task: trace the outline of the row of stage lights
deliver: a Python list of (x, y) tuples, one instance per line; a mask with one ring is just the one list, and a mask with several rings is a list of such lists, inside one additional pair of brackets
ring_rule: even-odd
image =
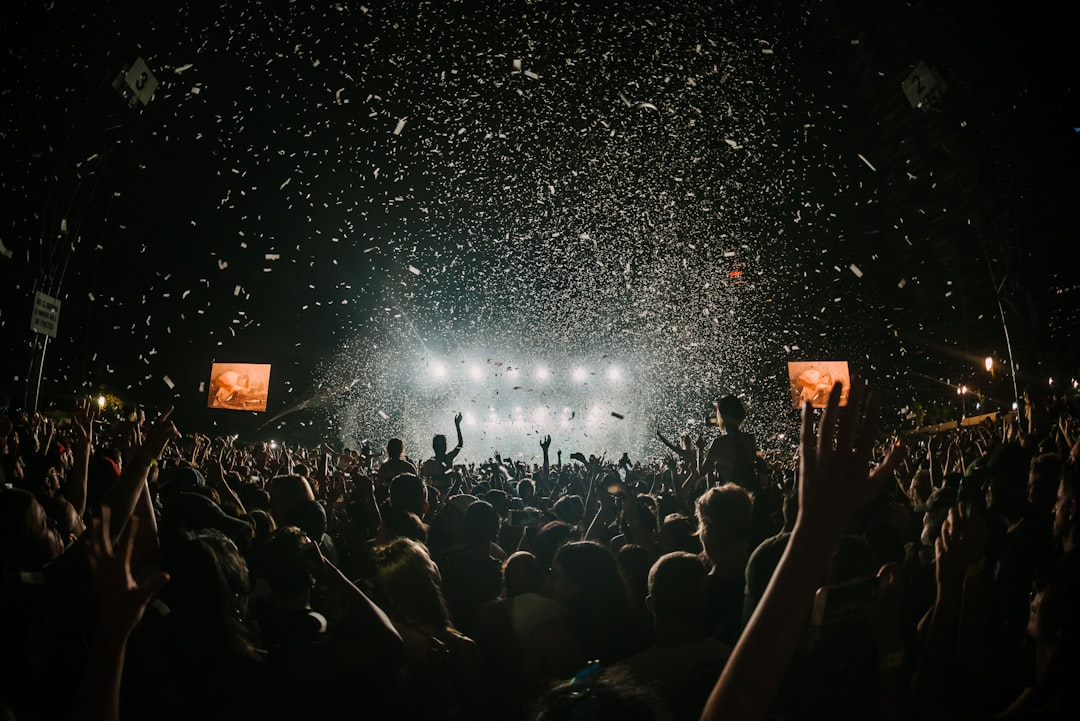
[[(473, 381), (479, 382), (498, 376), (504, 376), (511, 380), (527, 379), (543, 383), (554, 380), (556, 376), (548, 366), (537, 366), (527, 373), (516, 367), (508, 367), (495, 372), (486, 371), (482, 364), (472, 364), (467, 367), (466, 373), (468, 378)], [(599, 375), (608, 382), (617, 383), (624, 379), (624, 374), (618, 366), (610, 366), (604, 371), (600, 373), (593, 372), (582, 366), (577, 366), (570, 370), (568, 376), (571, 381), (578, 384), (586, 384), (591, 377)], [(450, 379), (452, 373), (444, 362), (435, 361), (428, 365), (428, 370), (433, 379), (441, 381)]]
[(611, 419), (612, 413), (600, 406), (595, 404), (579, 413), (568, 407), (564, 407), (560, 410), (553, 409), (548, 406), (538, 406), (528, 410), (521, 406), (515, 406), (509, 414), (492, 406), (487, 407), (487, 413), (467, 411), (462, 412), (462, 424), (466, 427), (505, 427), (524, 428), (532, 424), (541, 429), (549, 427), (567, 427), (581, 423), (588, 427), (594, 427), (603, 421)]

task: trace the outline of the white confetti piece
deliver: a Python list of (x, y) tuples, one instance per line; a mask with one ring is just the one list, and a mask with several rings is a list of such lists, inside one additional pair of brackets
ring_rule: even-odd
[(163, 376), (163, 380), (167, 386), (172, 390), (175, 386), (172, 380), (166, 375), (167, 376)]
[(223, 260), (218, 260), (218, 265), (220, 270), (225, 270), (228, 266), (228, 262)]
[(393, 132), (394, 135), (400, 135), (400, 134), (404, 128), (407, 120), (403, 118), (398, 120), (397, 124)]
[(176, 74), (180, 74), (193, 67), (193, 63), (189, 63), (175, 68), (173, 72)]
[(876, 168), (861, 154), (858, 154), (859, 159), (869, 167), (872, 171), (876, 172)]
[(858, 278), (863, 278), (863, 273), (859, 267), (854, 264), (850, 264), (849, 268), (854, 275)]
[(408, 266), (409, 271), (415, 275), (419, 276), (422, 272), (417, 268), (411, 265)]
[(283, 190), (291, 181), (291, 177), (289, 178), (288, 178), (279, 186), (279, 190)]
[(389, 416), (382, 410), (378, 410), (378, 415), (385, 420), (389, 420)]

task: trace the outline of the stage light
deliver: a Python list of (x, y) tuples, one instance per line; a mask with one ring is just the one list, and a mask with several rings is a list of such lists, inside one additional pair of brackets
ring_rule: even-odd
[(105, 397), (103, 395), (99, 395), (97, 402), (99, 408), (103, 409), (105, 405), (106, 401)]
[(583, 368), (579, 367), (573, 370), (572, 376), (575, 381), (582, 383), (586, 381), (587, 377), (587, 371)]
[(447, 373), (446, 367), (441, 363), (434, 363), (431, 368), (432, 373), (433, 377), (440, 379), (445, 378)]
[(608, 371), (607, 375), (610, 381), (617, 381), (621, 380), (622, 376), (620, 369), (617, 367), (611, 367)]
[(474, 414), (470, 412), (464, 412), (463, 415), (463, 420), (464, 424), (468, 427), (474, 427), (476, 424), (476, 420)]
[(473, 365), (470, 369), (470, 377), (474, 380), (478, 381), (483, 379), (483, 373), (482, 369), (478, 366)]
[(537, 379), (542, 381), (547, 380), (549, 376), (549, 370), (545, 367), (541, 366), (536, 369), (536, 375)]

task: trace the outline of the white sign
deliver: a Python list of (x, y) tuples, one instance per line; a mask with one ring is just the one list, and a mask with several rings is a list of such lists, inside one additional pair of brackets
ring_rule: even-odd
[(31, 331), (49, 336), (56, 339), (61, 301), (40, 292), (36, 293), (31, 321)]
[(135, 99), (143, 105), (147, 105), (158, 85), (158, 82), (143, 59), (138, 57), (133, 64), (127, 71), (125, 75), (125, 82), (134, 95)]

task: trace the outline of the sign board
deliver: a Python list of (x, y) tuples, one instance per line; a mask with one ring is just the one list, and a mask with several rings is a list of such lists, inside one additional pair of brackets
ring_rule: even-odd
[(35, 297), (31, 320), (31, 329), (34, 332), (43, 334), (56, 339), (61, 301), (38, 291)]
[(930, 102), (944, 93), (946, 89), (945, 83), (938, 73), (927, 65), (924, 61), (920, 61), (902, 83), (902, 88), (911, 106), (916, 109), (928, 106)]
[(158, 90), (158, 79), (153, 77), (153, 74), (143, 58), (137, 57), (131, 67), (124, 72), (124, 83), (127, 87), (127, 93), (130, 97), (129, 102), (134, 106), (136, 102), (146, 105), (153, 96), (153, 92)]

